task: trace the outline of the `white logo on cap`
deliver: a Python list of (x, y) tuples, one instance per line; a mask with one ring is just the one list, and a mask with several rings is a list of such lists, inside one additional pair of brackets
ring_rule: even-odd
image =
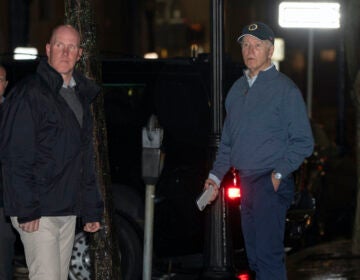
[(257, 29), (258, 27), (258, 25), (256, 24), (252, 24), (248, 27), (249, 31), (253, 31)]

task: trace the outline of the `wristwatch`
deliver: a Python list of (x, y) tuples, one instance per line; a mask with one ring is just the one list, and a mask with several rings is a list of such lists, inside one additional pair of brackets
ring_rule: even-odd
[(278, 172), (273, 172), (274, 174), (274, 178), (278, 180), (281, 180), (282, 178), (282, 174)]

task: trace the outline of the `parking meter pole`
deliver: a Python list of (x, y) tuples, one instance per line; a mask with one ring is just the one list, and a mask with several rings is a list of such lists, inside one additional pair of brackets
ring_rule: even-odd
[[(228, 227), (227, 225), (228, 221), (227, 208), (225, 203), (223, 190), (221, 190), (217, 199), (207, 211), (206, 232), (204, 250), (204, 270), (200, 279), (235, 279), (235, 271), (234, 271)], [(216, 152), (219, 145), (223, 118), (222, 102), (223, 90), (223, 46), (224, 42), (223, 33), (223, 22), (224, 8), (223, 4), (224, 0), (211, 0), (211, 27), (212, 31), (211, 44), (212, 88), (212, 133), (209, 140), (209, 159), (212, 163), (215, 158)]]
[(142, 176), (146, 186), (145, 201), (145, 219), (144, 238), (143, 271), (143, 280), (151, 280), (152, 272), (152, 263), (153, 241), (154, 206), (155, 188), (156, 183), (162, 168), (162, 160), (160, 148), (162, 140), (163, 131), (159, 126), (155, 116), (151, 116), (147, 127), (144, 127), (142, 133), (142, 142), (143, 147), (142, 152)]
[(151, 280), (152, 270), (152, 260), (153, 238), (153, 230), (154, 210), (154, 206), (155, 184), (146, 184), (145, 211), (145, 219), (144, 238), (144, 242), (143, 265), (143, 280)]

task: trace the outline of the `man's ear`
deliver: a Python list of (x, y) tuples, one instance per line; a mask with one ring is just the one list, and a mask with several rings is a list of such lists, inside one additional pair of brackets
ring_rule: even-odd
[(83, 51), (83, 49), (81, 48), (79, 48), (79, 53), (78, 54), (77, 61), (79, 61), (82, 55)]
[(269, 49), (268, 58), (272, 59), (270, 58), (273, 56), (274, 50), (274, 45), (271, 45)]
[(46, 52), (48, 58), (50, 55), (50, 45), (48, 42), (46, 45)]

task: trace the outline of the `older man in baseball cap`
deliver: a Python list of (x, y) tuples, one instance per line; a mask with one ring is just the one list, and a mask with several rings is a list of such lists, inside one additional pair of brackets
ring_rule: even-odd
[[(247, 67), (242, 76), (232, 86), (225, 101), (226, 115), (221, 141), (213, 167), (205, 184), (205, 189), (212, 185), (218, 188), (222, 179), (230, 167), (235, 167), (240, 172), (242, 197), (241, 206), (241, 221), (246, 251), (250, 267), (255, 272), (257, 280), (287, 280), (284, 250), (284, 236), (286, 212), (293, 199), (294, 189), (294, 180), (292, 174), (313, 151), (313, 137), (302, 95), (297, 86), (287, 77), (283, 73), (278, 72), (271, 60), (274, 49), (274, 33), (270, 27), (260, 22), (254, 22), (244, 27), (241, 34), (237, 40), (241, 45), (244, 62)], [(212, 199), (216, 199), (217, 191)]]

